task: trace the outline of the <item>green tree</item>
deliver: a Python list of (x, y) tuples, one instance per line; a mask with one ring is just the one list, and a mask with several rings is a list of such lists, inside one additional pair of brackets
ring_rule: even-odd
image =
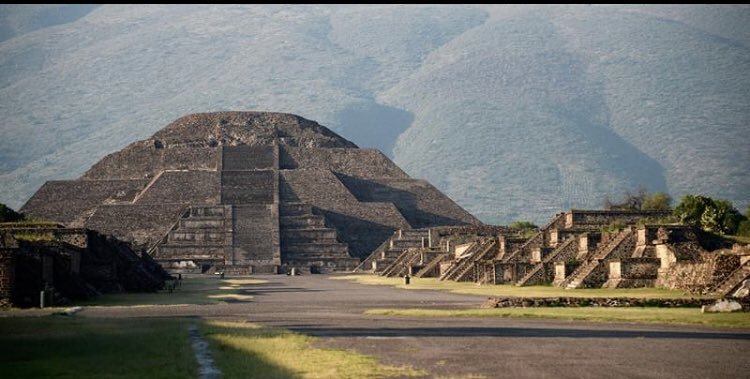
[(641, 210), (667, 210), (671, 209), (671, 205), (672, 199), (667, 193), (661, 192), (654, 192), (656, 193), (646, 195), (641, 205)]
[(741, 221), (738, 226), (737, 232), (736, 234), (740, 236), (750, 237), (750, 220), (746, 219), (742, 221)]
[(681, 222), (700, 227), (709, 231), (726, 234), (733, 234), (737, 232), (741, 222), (746, 219), (728, 200), (715, 200), (709, 197), (700, 195), (686, 195), (674, 210), (673, 213)]
[(696, 226), (701, 226), (701, 218), (706, 208), (713, 205), (713, 200), (708, 197), (700, 195), (686, 195), (681, 200), (679, 204), (674, 208), (673, 213), (679, 220), (680, 222)]
[(508, 226), (512, 228), (523, 229), (538, 229), (538, 226), (528, 221), (514, 221)]
[(739, 222), (736, 234), (740, 236), (750, 237), (750, 205), (748, 205), (745, 211), (745, 214), (742, 220)]
[(670, 210), (672, 199), (667, 193), (659, 192), (649, 193), (645, 186), (640, 186), (636, 194), (628, 190), (625, 191), (620, 202), (613, 202), (608, 195), (604, 200), (604, 208), (610, 210)]

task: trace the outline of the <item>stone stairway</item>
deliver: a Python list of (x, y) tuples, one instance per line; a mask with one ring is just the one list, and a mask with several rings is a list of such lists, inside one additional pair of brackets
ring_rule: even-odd
[(446, 260), (450, 255), (446, 253), (438, 255), (428, 262), (424, 267), (414, 274), (414, 277), (422, 278), (423, 277), (439, 277), (439, 270), (440, 264)]
[(518, 286), (522, 286), (538, 284), (542, 284), (546, 281), (542, 278), (538, 278), (545, 276), (543, 271), (549, 269), (549, 265), (557, 259), (563, 259), (572, 252), (574, 255), (577, 251), (577, 238), (569, 238), (554, 250), (550, 254), (543, 258), (542, 262), (538, 263), (527, 272), (525, 276), (518, 281), (515, 285)]
[(429, 229), (408, 229), (395, 231), (393, 235), (371, 253), (355, 270), (355, 272), (362, 271), (380, 274), (398, 259), (404, 252), (407, 248), (419, 248), (424, 247), (428, 240), (429, 236)]
[(231, 228), (231, 218), (227, 221), (227, 209), (223, 206), (206, 206), (202, 207), (189, 207), (179, 220), (177, 224), (169, 231), (164, 239), (154, 248), (154, 259), (172, 272), (181, 273), (203, 273), (206, 266), (224, 266), (229, 252), (226, 249), (228, 237), (231, 245), (231, 233), (227, 235), (227, 228)]
[(530, 238), (523, 244), (508, 254), (501, 260), (504, 262), (516, 262), (523, 259), (523, 256), (529, 254), (532, 247), (536, 245), (543, 246), (544, 241), (544, 237), (545, 231), (539, 231), (534, 235)]
[(561, 223), (565, 222), (566, 214), (564, 213), (559, 213), (546, 224), (539, 229), (539, 232), (534, 235), (519, 247), (502, 258), (502, 262), (507, 263), (524, 261), (531, 253), (532, 248), (537, 247), (542, 248), (547, 246), (549, 231), (556, 227), (561, 228)]
[(348, 245), (338, 241), (336, 229), (326, 227), (324, 216), (313, 213), (312, 206), (303, 203), (287, 202), (281, 204), (279, 208), (280, 242), (282, 269), (294, 267), (307, 270), (309, 268), (310, 272), (329, 272), (335, 270), (352, 270), (359, 264), (359, 260), (350, 256)]
[(249, 170), (255, 170), (272, 169), (276, 168), (275, 156), (277, 153), (274, 146), (264, 146), (241, 145), (237, 146), (224, 146), (222, 149), (222, 171)]
[[(606, 273), (608, 272), (607, 261), (608, 259), (629, 257), (632, 253), (635, 246), (635, 234), (631, 228), (626, 228), (617, 235), (613, 240), (606, 244), (599, 250), (595, 252), (592, 258), (582, 265), (560, 284), (560, 287), (571, 289), (589, 287), (603, 284), (606, 280)], [(594, 277), (598, 274), (598, 278)]]
[(418, 249), (408, 248), (403, 251), (403, 252), (393, 263), (386, 267), (384, 271), (380, 273), (381, 276), (392, 277), (398, 276), (402, 276), (408, 273), (409, 266), (420, 258), (420, 253)]
[(712, 290), (712, 294), (723, 297), (731, 296), (734, 290), (743, 283), (744, 280), (750, 279), (750, 261), (748, 261), (742, 265), (735, 270), (721, 283)]
[(496, 251), (496, 241), (493, 239), (477, 241), (471, 248), (464, 253), (467, 257), (458, 261), (440, 277), (440, 280), (469, 281), (473, 281), (473, 275), (468, 274), (472, 274), (476, 263), (484, 260), (488, 260), (493, 258)]

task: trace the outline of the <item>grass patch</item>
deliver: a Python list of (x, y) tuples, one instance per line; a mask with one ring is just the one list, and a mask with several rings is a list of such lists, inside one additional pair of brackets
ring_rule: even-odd
[(750, 236), (729, 235), (725, 235), (724, 237), (734, 242), (736, 242), (742, 244), (750, 244)]
[(623, 322), (689, 325), (699, 325), (729, 327), (750, 327), (750, 314), (744, 312), (722, 313), (701, 313), (700, 309), (696, 308), (614, 307), (586, 307), (574, 308), (560, 307), (538, 308), (526, 308), (510, 307), (503, 308), (452, 310), (412, 309), (373, 309), (365, 311), (365, 314), (374, 315), (427, 317), (503, 317), (526, 318), (547, 318), (569, 320), (582, 320), (602, 322)]
[(223, 279), (221, 283), (238, 286), (242, 285), (261, 284), (266, 283), (269, 281), (257, 279)]
[(29, 233), (21, 233), (19, 234), (14, 234), (13, 236), (16, 240), (23, 241), (35, 242), (48, 241), (52, 241), (55, 239), (52, 233), (39, 233), (35, 234)]
[(223, 279), (212, 277), (183, 277), (181, 286), (176, 288), (172, 293), (166, 290), (162, 290), (155, 293), (129, 293), (107, 294), (95, 299), (80, 303), (80, 305), (93, 306), (141, 306), (178, 305), (198, 304), (199, 305), (224, 303), (250, 300), (254, 297), (246, 292), (253, 290), (253, 285), (262, 284), (268, 281), (256, 279)]
[(322, 378), (373, 378), (426, 376), (426, 372), (406, 367), (397, 367), (380, 364), (375, 358), (346, 350), (319, 348), (314, 347), (315, 338), (283, 329), (262, 327), (252, 323), (209, 321), (202, 325), (202, 331), (211, 345), (211, 351), (218, 367), (223, 373), (225, 378)]
[(255, 296), (250, 295), (234, 294), (218, 294), (214, 295), (209, 295), (208, 297), (212, 299), (227, 300), (233, 300), (238, 301), (249, 300), (253, 298)]
[(14, 317), (0, 318), (0, 371), (5, 377), (28, 378), (48, 377), (71, 378), (161, 378), (194, 377), (198, 374), (188, 335), (187, 328), (188, 319), (94, 319), (73, 317), (49, 316), (28, 318)]
[(408, 286), (403, 284), (403, 278), (393, 277), (384, 277), (376, 275), (347, 275), (330, 278), (340, 280), (350, 280), (361, 284), (374, 285), (387, 285), (399, 288), (418, 290), (439, 290), (463, 294), (482, 295), (490, 297), (583, 297), (638, 298), (660, 298), (667, 299), (690, 298), (710, 298), (705, 296), (690, 294), (679, 291), (659, 288), (609, 289), (603, 288), (581, 289), (569, 290), (552, 286), (529, 286), (519, 287), (512, 285), (478, 285), (474, 283), (449, 281), (440, 281), (436, 278), (411, 278), (411, 282)]

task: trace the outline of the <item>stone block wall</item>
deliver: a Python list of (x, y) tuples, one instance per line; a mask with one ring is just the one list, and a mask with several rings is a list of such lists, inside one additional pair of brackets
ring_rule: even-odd
[(222, 148), (222, 162), (221, 171), (263, 170), (276, 169), (278, 165), (276, 159), (276, 146), (256, 146), (244, 145), (242, 146), (227, 146)]
[(17, 224), (8, 224), (0, 225), (0, 246), (12, 247), (15, 242), (15, 235), (23, 235), (32, 237), (39, 240), (46, 240), (63, 242), (70, 245), (81, 248), (86, 248), (88, 243), (87, 230), (80, 228), (65, 228), (59, 225), (50, 225), (44, 224), (32, 225), (19, 223)]
[(232, 246), (234, 250), (233, 265), (263, 264), (280, 264), (280, 251), (278, 213), (278, 205), (272, 204), (255, 204), (233, 205), (233, 237)]
[(397, 229), (408, 229), (412, 227), (392, 203), (360, 203), (330, 170), (301, 170), (280, 170), (280, 196), (283, 202), (299, 202), (311, 205), (316, 213), (325, 216), (326, 226), (334, 228), (338, 231), (339, 240), (349, 245), (351, 255), (360, 258), (366, 257)]
[(499, 253), (498, 258), (501, 259), (522, 245), (527, 241), (526, 239), (510, 237), (511, 236), (499, 236)]
[(120, 151), (107, 156), (91, 167), (81, 178), (90, 180), (109, 179), (151, 179), (164, 170), (217, 170), (220, 156), (219, 147), (183, 144), (175, 145), (170, 145), (161, 140), (149, 139), (143, 141), (139, 141), (132, 144)]
[(656, 219), (671, 215), (671, 211), (627, 211), (605, 210), (571, 210), (565, 214), (565, 227), (570, 228), (577, 226), (598, 225), (604, 226), (616, 222), (627, 224), (634, 224), (643, 219), (648, 218)]
[(623, 258), (625, 259), (614, 260), (609, 263), (610, 270), (609, 274), (610, 279), (656, 279), (658, 275), (658, 271), (660, 266), (660, 259), (656, 258)]
[(507, 263), (498, 261), (494, 261), (494, 273), (495, 275), (493, 284), (511, 284), (517, 282), (526, 275), (529, 270), (533, 269), (535, 265), (531, 263), (521, 262)]
[(280, 169), (324, 169), (347, 175), (365, 178), (380, 178), (384, 177), (401, 178), (410, 178), (403, 171), (379, 151), (371, 149), (314, 148), (286, 146), (280, 146)]
[(323, 169), (299, 169), (297, 170), (282, 170), (280, 173), (280, 179), (291, 193), (287, 193), (283, 195), (298, 199), (298, 201), (321, 208), (330, 209), (335, 209), (345, 207), (358, 202), (355, 196), (343, 185), (339, 179), (332, 171)]
[(136, 204), (159, 204), (167, 202), (172, 203), (203, 205), (209, 205), (218, 204), (219, 200), (220, 187), (219, 174), (215, 171), (163, 171), (136, 200)]
[(339, 173), (338, 178), (360, 202), (389, 202), (394, 204), (404, 216), (413, 228), (421, 228), (436, 225), (447, 225), (480, 224), (479, 220), (472, 216), (426, 181), (407, 178), (402, 179), (386, 178), (359, 178)]
[(657, 258), (626, 258), (609, 262), (609, 277), (602, 287), (605, 288), (633, 288), (654, 287), (656, 282), (661, 261)]
[(103, 234), (112, 235), (120, 239), (133, 242), (136, 247), (148, 249), (161, 239), (170, 229), (173, 224), (179, 220), (180, 216), (187, 206), (180, 204), (145, 204), (143, 205), (107, 205), (98, 207), (95, 212), (85, 223), (86, 228), (99, 231)]
[(96, 207), (102, 204), (113, 204), (129, 202), (148, 184), (149, 180), (99, 180), (93, 181), (86, 180), (82, 181), (50, 181), (45, 183), (29, 200), (20, 211), (33, 218), (60, 222), (72, 227), (82, 227), (85, 220)]
[(390, 221), (399, 221), (400, 215), (397, 210), (391, 204), (363, 204), (367, 207), (348, 208), (342, 211), (316, 208), (315, 212), (325, 216), (326, 226), (336, 229), (339, 241), (348, 244), (350, 255), (357, 258), (364, 259), (393, 234), (392, 233), (402, 226), (385, 224), (368, 219), (366, 215), (376, 215), (386, 218), (390, 218), (386, 215), (396, 215), (395, 219)]
[[(68, 230), (56, 226), (44, 228), (35, 226), (36, 234), (45, 238), (25, 238), (17, 240), (15, 244), (0, 246), (0, 283), (0, 287), (10, 290), (10, 301), (16, 306), (38, 306), (40, 290), (52, 295), (48, 297), (48, 305), (64, 305), (70, 300), (87, 299), (101, 292), (138, 291), (155, 291), (163, 286), (166, 273), (147, 256), (133, 250), (129, 244), (93, 231), (76, 229)], [(1, 232), (6, 235), (26, 235), (27, 230), (22, 229), (4, 228)], [(84, 238), (85, 242), (78, 241), (78, 247), (65, 242), (72, 236), (77, 236), (72, 240)]]
[(535, 248), (547, 246), (547, 240), (548, 236), (546, 232), (540, 230), (540, 232), (531, 237), (522, 244), (516, 247), (503, 257), (503, 262), (526, 262), (530, 260), (532, 252)]
[(592, 232), (581, 234), (578, 238), (578, 250), (576, 255), (578, 259), (584, 259), (590, 254), (594, 252), (601, 242), (602, 237), (601, 234), (602, 233)]
[(255, 171), (221, 171), (221, 204), (271, 204), (276, 200), (277, 176), (276, 171), (272, 170), (259, 170)]
[(592, 233), (597, 232), (589, 228), (552, 228), (547, 232), (548, 236), (548, 240), (547, 244), (551, 247), (556, 247), (560, 244), (571, 238), (579, 238), (579, 235), (586, 233)]
[(682, 290), (694, 293), (707, 293), (713, 288), (725, 280), (734, 270), (740, 266), (740, 256), (729, 254), (715, 254), (707, 253), (702, 255), (702, 259), (698, 261), (687, 261), (675, 263), (668, 268), (660, 270), (656, 284), (659, 287)]
[(637, 237), (636, 246), (640, 246), (651, 245), (655, 243), (659, 237), (658, 229), (660, 228), (657, 226), (652, 226), (648, 225), (648, 226), (639, 227), (636, 232), (637, 232)]
[(566, 280), (568, 276), (572, 274), (581, 264), (580, 262), (556, 262), (554, 266), (554, 278), (553, 283), (555, 286), (559, 286)]
[(0, 248), (0, 308), (8, 307), (12, 305), (12, 301), (15, 279), (15, 267), (14, 250), (2, 248)]
[(283, 145), (312, 147), (317, 146), (328, 148), (356, 148), (356, 145), (344, 139), (316, 122), (292, 114), (272, 112), (253, 112), (247, 111), (239, 112), (214, 112), (190, 114), (179, 118), (154, 134), (153, 138), (162, 141), (166, 147), (176, 144), (187, 144), (199, 146), (211, 146), (216, 141), (226, 146), (241, 145), (269, 145), (277, 141)]

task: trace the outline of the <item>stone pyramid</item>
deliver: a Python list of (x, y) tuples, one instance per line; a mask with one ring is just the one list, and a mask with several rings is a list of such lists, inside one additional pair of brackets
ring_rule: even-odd
[(205, 272), (220, 270), (236, 273), (283, 272), (293, 267), (314, 272), (326, 272), (352, 269), (396, 230), (450, 225), (481, 224), (478, 220), (424, 180), (412, 179), (378, 150), (363, 149), (315, 122), (291, 114), (260, 112), (218, 112), (187, 115), (173, 122), (148, 139), (136, 142), (100, 160), (77, 180), (48, 181), (20, 209), (31, 217), (56, 221), (72, 227), (85, 227), (129, 241), (155, 258), (163, 267), (172, 272)]

